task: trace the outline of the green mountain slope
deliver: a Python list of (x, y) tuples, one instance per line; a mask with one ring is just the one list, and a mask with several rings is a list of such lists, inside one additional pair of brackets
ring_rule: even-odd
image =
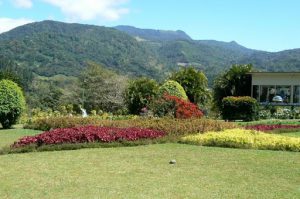
[(39, 75), (50, 76), (58, 74), (71, 75), (78, 75), (80, 71), (83, 67), (85, 62), (90, 61), (100, 63), (108, 67), (125, 74), (154, 76), (158, 75), (156, 67), (157, 65), (154, 53), (142, 43), (137, 42), (134, 38), (124, 33), (111, 28), (87, 25), (75, 24), (69, 24), (51, 21), (43, 21), (22, 26), (0, 35), (0, 54), (18, 62), (21, 66), (33, 68), (31, 69)]

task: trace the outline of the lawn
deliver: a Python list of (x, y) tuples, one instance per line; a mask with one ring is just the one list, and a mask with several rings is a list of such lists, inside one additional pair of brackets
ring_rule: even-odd
[(0, 133), (0, 148), (2, 148), (4, 146), (12, 144), (15, 141), (19, 138), (25, 136), (34, 135), (40, 132), (41, 131), (32, 130), (22, 129), (18, 129), (2, 130), (1, 128)]
[[(204, 147), (180, 144), (158, 144), (148, 146), (113, 148), (85, 149), (73, 151), (60, 151), (4, 155), (0, 156), (0, 198), (300, 198), (300, 153), (290, 152), (250, 150)], [(0, 131), (1, 146), (6, 145), (19, 136), (37, 133), (37, 131), (19, 130)], [(172, 165), (167, 163), (172, 159), (176, 159), (178, 164)]]

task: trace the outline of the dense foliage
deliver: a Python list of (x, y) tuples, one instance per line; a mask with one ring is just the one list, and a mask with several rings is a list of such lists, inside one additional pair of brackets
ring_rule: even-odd
[(223, 98), (222, 102), (221, 113), (223, 119), (228, 120), (239, 120), (250, 121), (257, 120), (258, 118), (259, 105), (256, 99), (246, 96), (242, 97), (238, 97), (231, 96)]
[(265, 134), (265, 133), (252, 130), (238, 129), (228, 129), (230, 130), (225, 130), (221, 132), (209, 132), (204, 134), (190, 135), (182, 138), (182, 142), (187, 143), (206, 146), (228, 147), (231, 148), (242, 148), (276, 150), (291, 151), (300, 152), (300, 138), (289, 137), (278, 135)]
[(3, 128), (9, 128), (14, 124), (16, 123), (25, 107), (25, 101), (22, 90), (21, 89), (17, 84), (9, 80), (1, 80), (0, 83), (0, 124), (1, 122)]
[(177, 72), (173, 73), (170, 79), (171, 79), (178, 82), (184, 89), (187, 95), (189, 100), (193, 103), (197, 104), (202, 107), (203, 107), (207, 104), (210, 99), (210, 93), (208, 89), (208, 82), (206, 77), (204, 73), (196, 70), (196, 69), (192, 67), (187, 67), (189, 68), (184, 68)]
[(149, 107), (147, 106), (151, 103), (149, 102), (154, 99), (157, 93), (158, 87), (158, 85), (156, 81), (151, 79), (145, 78), (140, 78), (130, 82), (125, 92), (125, 102), (130, 113), (134, 114), (138, 114), (141, 112), (142, 108)]
[(97, 142), (110, 142), (131, 141), (135, 141), (141, 139), (152, 139), (161, 137), (165, 135), (165, 132), (150, 129), (132, 128), (126, 128), (106, 127), (88, 126), (83, 127), (77, 127), (71, 128), (57, 129), (50, 131), (44, 132), (40, 134), (33, 136), (27, 136), (22, 138), (11, 146), (16, 148), (21, 147), (28, 145), (35, 144), (39, 146), (43, 145), (58, 144), (72, 143), (74, 144), (78, 143)]
[(188, 98), (184, 89), (178, 82), (171, 80), (169, 80), (164, 83), (164, 84), (160, 86), (158, 92), (159, 96), (163, 96), (165, 94), (172, 96), (175, 96), (184, 100), (188, 100)]
[(249, 73), (252, 69), (252, 65), (233, 65), (229, 70), (224, 73), (219, 75), (215, 80), (213, 88), (213, 98), (216, 108), (220, 109), (222, 103), (222, 99), (225, 97), (230, 96), (251, 96), (251, 77), (246, 73)]

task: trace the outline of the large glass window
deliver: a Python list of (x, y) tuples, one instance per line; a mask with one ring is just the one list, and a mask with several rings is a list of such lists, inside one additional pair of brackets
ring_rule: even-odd
[(276, 86), (276, 95), (278, 95), (282, 97), (283, 101), (283, 102), (287, 103), (291, 103), (291, 86), (284, 86), (278, 85), (280, 86)]
[(293, 99), (293, 103), (300, 103), (300, 86), (294, 86)]
[(275, 86), (267, 86), (263, 85), (265, 86), (261, 86), (260, 98), (260, 102), (272, 102), (273, 97), (277, 94), (276, 93)]
[(253, 98), (255, 98), (258, 102), (259, 100), (259, 86), (257, 85), (253, 85), (253, 92), (252, 90), (253, 94)]

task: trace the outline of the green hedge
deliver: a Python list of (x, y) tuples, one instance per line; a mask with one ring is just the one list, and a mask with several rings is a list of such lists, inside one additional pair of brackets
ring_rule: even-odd
[(257, 103), (256, 99), (247, 96), (243, 96), (239, 97), (230, 96), (228, 97), (224, 97), (222, 101), (221, 114), (224, 120), (238, 120), (251, 121), (256, 120), (258, 119), (259, 107), (258, 103)]

